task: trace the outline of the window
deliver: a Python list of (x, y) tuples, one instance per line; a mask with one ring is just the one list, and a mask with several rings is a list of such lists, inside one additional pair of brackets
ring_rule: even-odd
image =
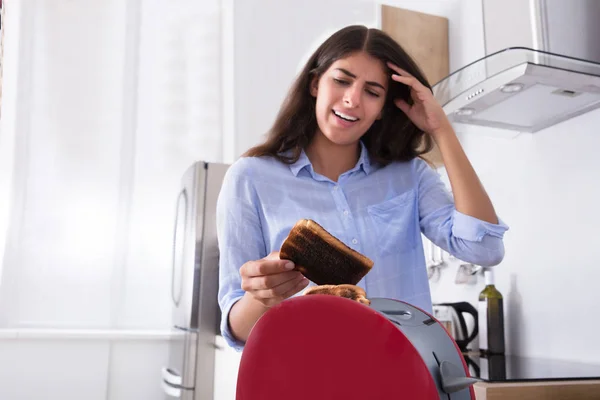
[(19, 88), (24, 94), (16, 102), (17, 118), (13, 133), (15, 142), (12, 200), (0, 287), (0, 322), (4, 327), (49, 328), (115, 328), (144, 329), (168, 328), (170, 320), (169, 302), (171, 243), (176, 200), (181, 174), (195, 160), (221, 161), (223, 153), (221, 123), (220, 5), (218, 0), (172, 0), (168, 2), (152, 1), (37, 3), (22, 12), (29, 15), (30, 37), (21, 38)]

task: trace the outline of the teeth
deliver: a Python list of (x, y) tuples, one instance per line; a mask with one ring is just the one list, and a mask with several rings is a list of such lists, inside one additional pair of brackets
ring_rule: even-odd
[(339, 117), (346, 120), (351, 121), (357, 121), (358, 119), (358, 118), (347, 115), (344, 114), (335, 110), (333, 110), (334, 114), (335, 114)]

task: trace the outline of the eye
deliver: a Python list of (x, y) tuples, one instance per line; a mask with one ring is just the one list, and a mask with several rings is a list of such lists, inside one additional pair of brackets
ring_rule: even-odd
[(333, 81), (338, 84), (343, 86), (347, 86), (349, 83), (349, 82), (335, 78), (333, 78)]
[(377, 93), (373, 91), (369, 90), (365, 91), (371, 96), (377, 98), (381, 96)]

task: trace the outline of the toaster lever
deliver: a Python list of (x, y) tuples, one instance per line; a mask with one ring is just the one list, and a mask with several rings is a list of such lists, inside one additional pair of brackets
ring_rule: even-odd
[(440, 364), (441, 382), (443, 391), (448, 394), (467, 388), (479, 380), (477, 379), (465, 376), (464, 369), (459, 367), (448, 361), (442, 361)]

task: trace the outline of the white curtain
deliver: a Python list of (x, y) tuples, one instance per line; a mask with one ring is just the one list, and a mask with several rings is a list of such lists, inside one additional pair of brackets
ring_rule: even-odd
[(32, 1), (23, 3), (19, 66), (20, 72), (16, 108), (11, 199), (0, 289), (0, 327), (23, 328), (108, 329), (161, 329), (170, 326), (169, 300), (171, 245), (176, 196), (181, 175), (194, 160), (221, 161), (223, 156), (221, 105), (221, 21), (219, 0), (106, 0), (100, 1)]

